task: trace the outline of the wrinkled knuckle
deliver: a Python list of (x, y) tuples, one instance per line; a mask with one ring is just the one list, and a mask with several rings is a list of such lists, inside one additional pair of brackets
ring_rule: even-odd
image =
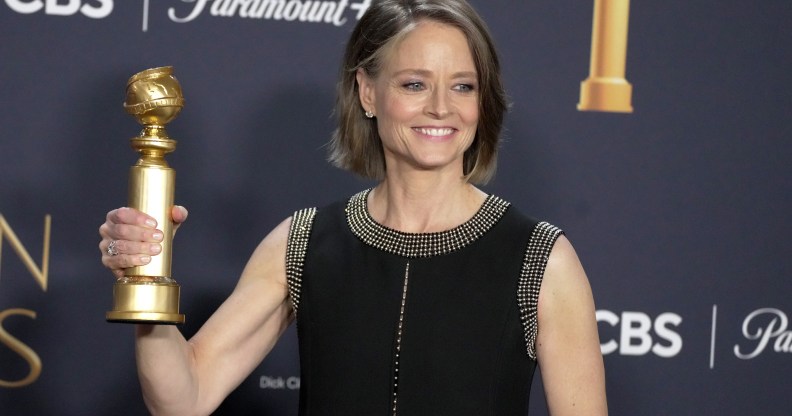
[(114, 228), (114, 233), (113, 233), (117, 240), (128, 240), (132, 238), (132, 228), (126, 225), (116, 225)]
[(116, 219), (117, 217), (120, 222), (126, 222), (134, 213), (127, 207), (121, 207), (116, 210)]

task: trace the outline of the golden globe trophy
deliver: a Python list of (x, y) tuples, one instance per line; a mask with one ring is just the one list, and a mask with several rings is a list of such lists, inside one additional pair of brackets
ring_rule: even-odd
[(178, 115), (184, 103), (180, 85), (172, 73), (172, 67), (157, 67), (140, 72), (128, 79), (124, 109), (144, 126), (139, 136), (131, 139), (131, 146), (140, 153), (140, 159), (130, 168), (128, 205), (148, 214), (156, 219), (159, 229), (164, 233), (161, 254), (151, 257), (150, 264), (125, 269), (125, 275), (115, 282), (113, 292), (113, 310), (106, 313), (106, 321), (113, 322), (160, 324), (179, 324), (184, 322), (185, 316), (179, 313), (180, 287), (171, 276), (171, 266), (173, 231), (171, 212), (174, 203), (175, 171), (168, 166), (163, 156), (175, 150), (176, 142), (167, 135), (164, 127)]

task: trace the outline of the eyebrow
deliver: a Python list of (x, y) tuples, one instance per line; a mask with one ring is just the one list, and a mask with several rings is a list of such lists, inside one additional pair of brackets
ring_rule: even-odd
[[(405, 74), (413, 74), (426, 77), (431, 76), (432, 72), (428, 70), (420, 69), (404, 69), (394, 73), (394, 76), (397, 76)], [(475, 71), (463, 71), (452, 74), (452, 79), (465, 78), (477, 78), (477, 75)]]

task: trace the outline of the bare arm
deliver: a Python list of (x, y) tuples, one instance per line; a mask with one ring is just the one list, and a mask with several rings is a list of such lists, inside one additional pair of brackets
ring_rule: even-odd
[[(175, 327), (138, 325), (136, 329), (136, 353), (139, 375), (145, 401), (150, 411), (156, 415), (209, 415), (222, 401), (261, 361), (272, 348), (291, 320), (291, 309), (288, 298), (285, 270), (285, 254), (290, 218), (274, 229), (260, 244), (251, 257), (234, 291), (191, 340), (187, 341)], [(122, 254), (102, 261), (111, 268), (117, 262), (127, 267), (145, 259), (140, 259), (141, 254), (131, 254), (127, 259), (119, 258), (140, 249), (125, 239), (120, 245)], [(130, 227), (124, 238), (147, 240), (153, 231), (145, 226)], [(103, 236), (116, 237), (115, 232), (104, 226)], [(131, 216), (123, 220), (135, 224), (144, 224)], [(148, 242), (140, 246), (146, 249)]]
[(588, 280), (573, 248), (567, 239), (562, 235), (555, 244), (551, 252), (540, 291), (538, 306), (538, 331), (536, 344), (537, 354), (550, 413), (554, 416), (577, 415), (607, 415), (604, 369), (597, 330), (593, 297)]

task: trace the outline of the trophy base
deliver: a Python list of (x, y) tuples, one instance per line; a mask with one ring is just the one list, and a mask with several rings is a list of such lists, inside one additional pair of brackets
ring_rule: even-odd
[(578, 106), (578, 110), (583, 111), (596, 111), (626, 113), (633, 113), (633, 108), (631, 104), (632, 89), (632, 85), (623, 78), (615, 78), (604, 77), (600, 78), (591, 78), (587, 79), (581, 83), (580, 96), (580, 100)]
[(156, 324), (181, 324), (185, 322), (185, 314), (179, 314), (179, 302), (180, 286), (174, 283), (124, 282), (115, 284), (113, 291), (114, 308), (105, 315), (108, 322), (123, 323)]

